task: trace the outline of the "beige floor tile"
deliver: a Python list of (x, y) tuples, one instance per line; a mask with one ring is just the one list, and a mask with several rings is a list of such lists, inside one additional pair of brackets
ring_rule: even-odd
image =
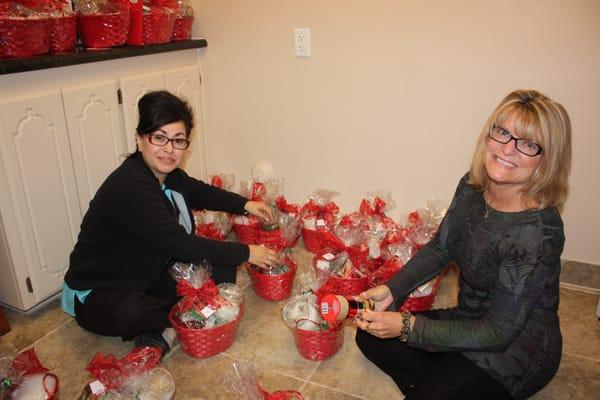
[(557, 374), (547, 387), (532, 397), (531, 400), (561, 400), (565, 399), (574, 400), (583, 400), (596, 399), (600, 398), (600, 361), (567, 354), (563, 354), (560, 367)]
[(3, 308), (7, 319), (11, 328), (10, 332), (0, 337), (0, 355), (5, 352), (13, 355), (40, 339), (45, 335), (71, 319), (71, 317), (66, 314), (61, 310), (59, 300), (55, 299), (46, 304), (34, 312), (29, 314), (20, 313), (13, 310)]
[(301, 392), (305, 400), (346, 400), (367, 399), (372, 400), (383, 399), (378, 397), (368, 397), (368, 398), (357, 396), (342, 392), (318, 385), (307, 383), (303, 388)]
[(565, 289), (560, 289), (560, 297), (559, 314), (563, 339), (563, 353), (575, 354), (595, 359), (600, 363), (600, 322), (595, 315), (596, 308), (598, 303), (598, 296), (591, 294)]

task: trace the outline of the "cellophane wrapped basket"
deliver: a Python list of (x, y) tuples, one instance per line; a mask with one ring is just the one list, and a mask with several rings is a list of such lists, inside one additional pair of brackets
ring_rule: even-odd
[(189, 40), (191, 37), (192, 28), (194, 17), (177, 17), (175, 21), (173, 32), (171, 39), (172, 41), (176, 41)]
[[(354, 274), (346, 277), (342, 277), (326, 272), (324, 264), (328, 264), (334, 260), (339, 255), (335, 255), (328, 250), (323, 250), (315, 255), (313, 259), (313, 267), (315, 274), (322, 283), (320, 287), (317, 291), (317, 296), (327, 293), (337, 294), (347, 296), (357, 295), (366, 290), (369, 284), (368, 274), (364, 273), (361, 277)], [(349, 261), (354, 257), (348, 257)]]
[(33, 400), (37, 399), (54, 400), (58, 398), (59, 390), (59, 381), (57, 376), (42, 366), (33, 348), (31, 348), (22, 352), (13, 358), (9, 357), (0, 357), (0, 399), (4, 400), (19, 399)]
[(334, 235), (331, 231), (339, 212), (339, 208), (331, 199), (339, 194), (336, 192), (324, 189), (317, 189), (307, 203), (302, 207), (301, 214), (301, 222), (302, 226), (301, 231), (305, 247), (309, 252), (318, 253), (324, 249), (328, 240)]
[(276, 268), (287, 267), (288, 271), (283, 273), (275, 274), (271, 274), (268, 272), (262, 272), (257, 268), (246, 262), (246, 268), (250, 276), (254, 291), (261, 298), (271, 301), (279, 301), (288, 298), (291, 293), (297, 269), (297, 264), (290, 255), (286, 255)]
[(418, 312), (428, 310), (432, 307), (434, 301), (441, 281), (444, 275), (440, 274), (410, 294), (401, 307), (402, 311)]
[(70, 14), (57, 17), (51, 18), (50, 33), (50, 52), (55, 53), (67, 52), (71, 51), (75, 48), (77, 36), (77, 18), (76, 14)]
[(144, 11), (143, 18), (143, 38), (144, 44), (159, 44), (168, 43), (171, 39), (176, 19), (176, 11), (166, 7), (158, 6), (151, 6), (148, 12)]
[(236, 235), (237, 240), (243, 243), (250, 244), (257, 244), (258, 232), (260, 228), (260, 222), (258, 218), (253, 216), (235, 216), (233, 220), (233, 230)]
[(307, 330), (297, 327), (301, 321), (297, 321), (299, 322), (293, 330), (294, 338), (297, 349), (300, 355), (305, 358), (311, 360), (324, 360), (334, 355), (340, 349), (343, 344), (344, 338), (344, 321), (340, 321), (334, 325), (327, 328), (313, 321), (309, 321), (320, 328), (317, 330)]
[(235, 340), (240, 322), (244, 313), (244, 306), (242, 302), (238, 316), (235, 320), (228, 323), (211, 328), (198, 329), (185, 327), (175, 315), (175, 308), (169, 314), (169, 320), (177, 334), (178, 340), (186, 354), (198, 358), (205, 358), (213, 356), (226, 350), (232, 345)]
[(8, 15), (0, 14), (0, 57), (7, 58), (18, 58), (34, 56), (48, 53), (50, 48), (50, 26), (51, 22), (49, 18), (41, 17), (32, 18), (20, 17), (12, 17)]
[(79, 23), (82, 41), (84, 46), (91, 49), (100, 49), (114, 47), (122, 45), (126, 43), (129, 31), (130, 13), (129, 8), (121, 3), (116, 3), (106, 0), (82, 0), (79, 6), (80, 8)]

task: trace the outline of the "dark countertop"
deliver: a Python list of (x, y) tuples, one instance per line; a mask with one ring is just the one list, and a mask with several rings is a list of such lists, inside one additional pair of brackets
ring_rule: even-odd
[(156, 45), (134, 46), (124, 46), (112, 48), (104, 50), (78, 50), (68, 53), (43, 55), (25, 58), (5, 59), (0, 59), (0, 75), (66, 66), (131, 57), (182, 50), (207, 47), (207, 42), (205, 39), (193, 39)]

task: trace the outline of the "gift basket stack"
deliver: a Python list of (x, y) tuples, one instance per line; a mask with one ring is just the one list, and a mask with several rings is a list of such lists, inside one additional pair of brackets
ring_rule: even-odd
[(59, 386), (59, 381), (57, 376), (51, 373), (47, 369), (42, 366), (36, 354), (34, 349), (29, 349), (17, 355), (14, 359), (8, 357), (0, 358), (0, 399), (5, 400), (54, 400), (58, 398)]
[(176, 263), (170, 268), (170, 273), (177, 282), (177, 294), (184, 297), (172, 308), (169, 314), (169, 319), (177, 335), (178, 340), (186, 353), (191, 356), (201, 358), (213, 356), (228, 349), (234, 342), (239, 324), (244, 313), (243, 296), (238, 287), (230, 283), (222, 283), (217, 286), (210, 277), (212, 268), (207, 261), (200, 265)]
[(339, 211), (339, 207), (331, 200), (340, 193), (324, 189), (318, 189), (313, 192), (313, 196), (309, 200), (301, 209), (301, 221), (302, 227), (301, 231), (305, 248), (309, 251), (315, 253), (322, 251), (325, 247), (325, 243), (331, 238), (333, 228), (338, 217)]
[(233, 361), (233, 373), (226, 376), (225, 381), (226, 386), (231, 394), (231, 398), (238, 400), (304, 400), (300, 392), (290, 390), (278, 391), (270, 393), (265, 390), (259, 382), (256, 376), (256, 370), (254, 364), (249, 361), (241, 360), (239, 361)]
[(317, 296), (310, 292), (292, 297), (284, 306), (282, 312), (283, 318), (287, 326), (292, 330), (297, 350), (302, 357), (311, 360), (324, 360), (334, 355), (340, 349), (343, 344), (344, 336), (343, 330), (344, 326), (344, 321), (338, 321), (334, 323), (328, 323), (324, 321), (319, 311)]
[[(224, 240), (231, 230), (233, 222), (232, 216), (228, 213), (220, 211), (202, 210), (197, 210), (193, 212), (196, 229), (196, 235), (215, 240)], [(211, 185), (226, 190), (230, 190), (233, 188), (235, 179), (232, 174), (216, 174), (211, 177)]]
[(143, 43), (147, 45), (150, 44), (161, 44), (169, 42), (173, 33), (176, 17), (179, 11), (179, 6), (176, 0), (144, 0), (143, 5)]
[(277, 260), (272, 267), (266, 268), (261, 268), (246, 262), (246, 268), (251, 280), (255, 293), (261, 298), (272, 301), (279, 301), (288, 298), (291, 293), (297, 269), (297, 264), (291, 256), (289, 249), (278, 250), (277, 256)]
[(161, 350), (153, 347), (133, 348), (130, 353), (118, 360), (113, 354), (107, 355), (98, 352), (93, 358), (86, 369), (94, 379), (85, 386), (79, 400), (102, 400), (106, 399), (123, 400), (172, 400), (175, 393), (175, 382), (170, 372), (160, 364)]
[(0, 57), (10, 57), (19, 58), (45, 54), (49, 52), (56, 53), (70, 51), (74, 49), (76, 43), (77, 23), (76, 14), (72, 11), (70, 2), (66, 0), (11, 0), (0, 2)]

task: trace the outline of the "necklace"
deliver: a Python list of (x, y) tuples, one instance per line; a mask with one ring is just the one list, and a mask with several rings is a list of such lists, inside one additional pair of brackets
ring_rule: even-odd
[(487, 202), (487, 200), (486, 202), (484, 198), (485, 211), (484, 216), (484, 218), (487, 218), (489, 214), (490, 210), (490, 208)]

